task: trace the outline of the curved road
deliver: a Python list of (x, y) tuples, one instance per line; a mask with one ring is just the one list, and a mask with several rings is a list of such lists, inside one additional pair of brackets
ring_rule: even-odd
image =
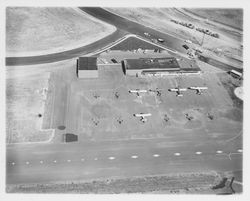
[[(162, 44), (168, 48), (186, 54), (186, 50), (182, 46), (184, 41), (168, 34), (166, 34), (158, 31), (135, 22), (129, 20), (114, 14), (106, 10), (101, 8), (91, 7), (80, 7), (81, 10), (101, 20), (113, 25), (117, 27), (118, 30), (112, 34), (96, 42), (86, 46), (79, 48), (71, 50), (58, 53), (38, 56), (24, 57), (6, 57), (6, 66), (17, 65), (29, 65), (36, 64), (49, 63), (69, 59), (81, 56), (98, 50), (98, 48), (103, 47), (111, 43), (124, 36), (127, 32), (144, 37), (145, 37), (144, 33), (146, 32), (150, 33), (151, 37), (155, 39), (162, 38), (166, 41)], [(204, 62), (224, 70), (233, 70), (231, 69), (240, 70), (230, 65), (221, 62), (212, 58), (205, 57), (201, 57), (200, 60)]]
[[(214, 170), (221, 171), (242, 170), (242, 145), (234, 143), (228, 144), (218, 143), (215, 139), (205, 140), (202, 138), (195, 138), (192, 135), (183, 137), (177, 140), (176, 138), (172, 139), (167, 138), (163, 139), (137, 140), (125, 141), (109, 141), (77, 143), (61, 144), (43, 144), (17, 145), (15, 144), (7, 146), (6, 167), (6, 180), (7, 184), (31, 183), (44, 183), (58, 181), (66, 181), (90, 179), (103, 178), (114, 176), (132, 176), (147, 175), (166, 174), (180, 172), (200, 172)], [(170, 36), (145, 27), (123, 19), (118, 18), (114, 21), (114, 15), (100, 8), (80, 8), (83, 10), (95, 16), (103, 16), (106, 22), (114, 22), (120, 30), (102, 40), (90, 45), (91, 51), (100, 46), (114, 41), (114, 37), (118, 38), (125, 35), (126, 31), (142, 36), (145, 31), (162, 38), (166, 40), (166, 46), (178, 50), (181, 48), (181, 41)], [(28, 58), (17, 60), (7, 58), (7, 64), (12, 65), (20, 65), (51, 62), (74, 57), (81, 55), (85, 51), (89, 51), (86, 47), (61, 53)]]
[(116, 30), (114, 33), (104, 38), (86, 46), (62, 52), (45, 55), (38, 56), (18, 57), (7, 57), (6, 60), (6, 66), (29, 65), (37, 64), (50, 63), (65, 60), (81, 56), (82, 55), (88, 54), (93, 52), (97, 50), (101, 47), (104, 47), (117, 40), (121, 38), (127, 34), (127, 32), (122, 30)]

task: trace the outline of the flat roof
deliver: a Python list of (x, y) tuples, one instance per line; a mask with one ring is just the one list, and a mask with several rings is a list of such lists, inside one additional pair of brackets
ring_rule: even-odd
[(79, 57), (78, 60), (78, 70), (95, 70), (99, 69), (97, 67), (97, 57)]
[(175, 57), (164, 57), (162, 58), (148, 58), (130, 59), (124, 59), (125, 67), (127, 69), (180, 69), (180, 67)]

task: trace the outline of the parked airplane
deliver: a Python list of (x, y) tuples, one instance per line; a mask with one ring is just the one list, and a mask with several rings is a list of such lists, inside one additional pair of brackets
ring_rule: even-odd
[(161, 93), (162, 89), (160, 89), (156, 88), (155, 90), (151, 89), (148, 90), (151, 92), (155, 92), (157, 96), (161, 96), (162, 91)]
[(136, 93), (137, 96), (140, 96), (140, 93), (145, 93), (148, 91), (146, 90), (135, 89), (133, 90), (129, 90), (129, 93)]
[(196, 94), (201, 95), (202, 94), (202, 90), (205, 90), (209, 88), (207, 87), (190, 87), (187, 89), (196, 90)]
[(144, 124), (147, 120), (145, 117), (151, 116), (151, 113), (139, 113), (137, 114), (133, 114), (133, 116), (138, 117), (140, 117), (140, 122), (141, 120)]
[(188, 89), (186, 88), (181, 88), (177, 87), (175, 88), (169, 89), (167, 90), (171, 92), (175, 92), (178, 94), (175, 96), (181, 97), (184, 95), (180, 92), (185, 91)]

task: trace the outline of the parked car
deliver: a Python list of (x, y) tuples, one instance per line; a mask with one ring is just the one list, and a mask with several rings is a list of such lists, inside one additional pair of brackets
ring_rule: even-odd
[(192, 41), (188, 40), (185, 40), (186, 43), (192, 44)]
[(187, 50), (189, 49), (189, 48), (185, 43), (182, 47)]

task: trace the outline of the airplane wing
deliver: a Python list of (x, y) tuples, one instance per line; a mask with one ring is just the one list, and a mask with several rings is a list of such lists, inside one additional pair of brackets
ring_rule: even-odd
[(174, 88), (170, 89), (168, 90), (175, 92), (179, 90), (175, 88)]

